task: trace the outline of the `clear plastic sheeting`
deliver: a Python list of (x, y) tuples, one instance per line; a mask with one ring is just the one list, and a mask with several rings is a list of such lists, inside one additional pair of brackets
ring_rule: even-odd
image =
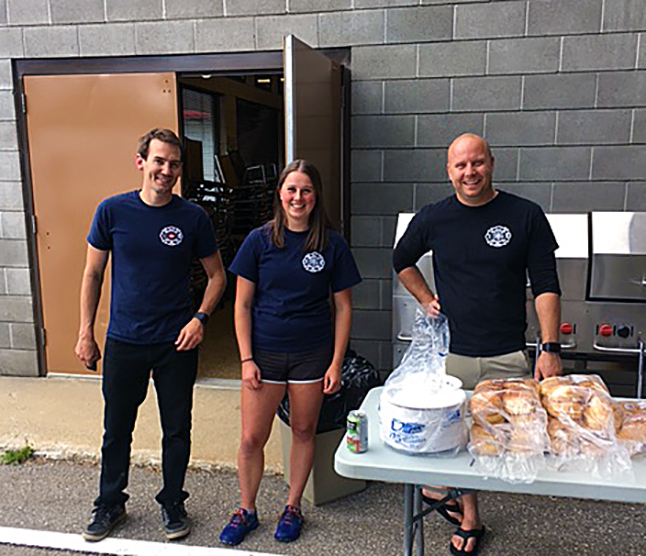
[(535, 479), (538, 472), (545, 467), (545, 453), (549, 445), (549, 439), (546, 432), (547, 414), (541, 404), (537, 382), (532, 379), (494, 379), (483, 381), (476, 386), (470, 401), (470, 407), (473, 424), (470, 431), (469, 451), (475, 457), (475, 467), (488, 477), (498, 478), (512, 483), (531, 482)]
[(646, 400), (639, 400), (621, 402), (621, 406), (623, 415), (623, 421), (621, 427), (617, 432), (617, 436), (620, 442), (629, 452), (633, 457), (637, 456), (646, 457)]
[(419, 454), (458, 451), (466, 445), (468, 433), (465, 423), (466, 396), (458, 379), (446, 375), (446, 358), (449, 346), (449, 329), (446, 317), (430, 318), (419, 308), (415, 316), (411, 343), (400, 364), (387, 379), (381, 396), (379, 409), (380, 423), (380, 435), (383, 442), (396, 449), (415, 454)]
[(621, 404), (612, 399), (607, 388), (600, 377), (596, 375), (570, 375), (561, 377), (551, 377), (540, 383), (541, 400), (548, 414), (547, 430), (550, 440), (550, 452), (552, 456), (548, 461), (551, 467), (562, 469), (574, 468), (588, 472), (597, 477), (606, 478), (631, 471), (630, 454), (625, 445), (619, 441), (617, 432), (622, 429), (624, 418), (624, 410)]

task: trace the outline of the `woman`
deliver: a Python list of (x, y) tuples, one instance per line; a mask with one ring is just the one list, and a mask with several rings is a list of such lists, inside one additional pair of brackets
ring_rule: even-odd
[[(227, 545), (237, 545), (257, 526), (256, 499), (264, 468), (264, 447), (269, 437), (275, 413), (284, 395), (288, 392), (292, 435), (289, 496), (274, 536), (279, 541), (289, 542), (298, 539), (302, 527), (301, 498), (314, 458), (316, 428), (323, 395), (337, 392), (341, 386), (341, 368), (349, 337), (351, 320), (351, 287), (362, 281), (350, 251), (340, 234), (331, 230), (324, 210), (321, 178), (314, 165), (304, 160), (296, 160), (287, 166), (281, 174), (276, 192), (273, 221), (251, 232), (242, 245), (229, 270), (238, 276), (234, 316), (242, 369), (241, 405), (242, 427), (238, 458), (241, 504), (221, 533), (220, 540)], [(334, 303), (334, 326), (330, 304), (330, 293)]]

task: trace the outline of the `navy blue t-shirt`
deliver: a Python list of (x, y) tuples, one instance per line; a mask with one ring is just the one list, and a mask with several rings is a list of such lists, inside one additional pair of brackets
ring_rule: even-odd
[(285, 229), (285, 247), (279, 248), (272, 243), (268, 226), (252, 230), (244, 241), (229, 269), (232, 273), (254, 282), (256, 286), (253, 307), (252, 341), (254, 348), (278, 352), (296, 352), (314, 349), (332, 341), (331, 309), (329, 300), (331, 292), (335, 293), (354, 286), (362, 280), (347, 243), (339, 233), (330, 230), (328, 245), (323, 252), (305, 252), (304, 247), (308, 232), (293, 232)]
[(499, 190), (497, 196), (485, 205), (472, 207), (462, 204), (455, 195), (434, 204), (425, 206), (413, 219), (395, 249), (393, 256), (394, 267), (397, 273), (415, 264), (422, 255), (432, 250), (435, 283), (442, 311), (448, 317), (451, 336), (450, 352), (471, 357), (489, 357), (525, 349), (526, 316), (525, 311), (527, 274), (530, 278), (534, 297), (548, 292), (560, 294), (554, 252), (558, 246), (544, 212), (536, 203)]
[(111, 338), (133, 344), (148, 344), (175, 341), (181, 329), (192, 317), (189, 293), (190, 270), (193, 259), (207, 257), (218, 250), (214, 231), (206, 212), (200, 207), (174, 195), (169, 203), (160, 207), (149, 206), (140, 199), (139, 191), (133, 191), (106, 199), (98, 205), (87, 241), (96, 249), (112, 252), (112, 275), (110, 321), (107, 335)]

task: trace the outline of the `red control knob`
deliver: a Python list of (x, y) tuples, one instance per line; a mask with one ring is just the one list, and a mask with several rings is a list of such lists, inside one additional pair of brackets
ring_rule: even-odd
[(565, 322), (560, 325), (560, 333), (564, 335), (569, 335), (573, 333), (573, 326), (571, 323)]
[(609, 324), (602, 324), (599, 328), (599, 334), (602, 336), (607, 337), (612, 336), (613, 332), (613, 327)]

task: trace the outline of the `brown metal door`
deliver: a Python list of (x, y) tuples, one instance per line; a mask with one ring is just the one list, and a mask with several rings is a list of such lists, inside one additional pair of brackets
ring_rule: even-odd
[[(88, 373), (73, 353), (79, 327), (79, 293), (87, 246), (86, 238), (96, 206), (102, 199), (120, 192), (136, 189), (140, 186), (141, 177), (133, 164), (138, 138), (154, 127), (164, 127), (178, 131), (178, 115), (175, 73), (151, 74), (34, 76), (24, 77), (31, 177), (37, 229), (36, 236), (43, 319), (46, 335), (47, 372), (64, 373)], [(108, 322), (109, 287), (106, 279), (96, 324), (97, 340), (102, 347)]]
[(341, 231), (343, 223), (341, 164), (341, 73), (338, 64), (289, 34), (285, 39), (284, 49), (285, 107), (286, 153), (287, 163), (300, 158), (309, 160), (317, 166), (323, 182), (324, 200), (326, 211), (333, 225)]

